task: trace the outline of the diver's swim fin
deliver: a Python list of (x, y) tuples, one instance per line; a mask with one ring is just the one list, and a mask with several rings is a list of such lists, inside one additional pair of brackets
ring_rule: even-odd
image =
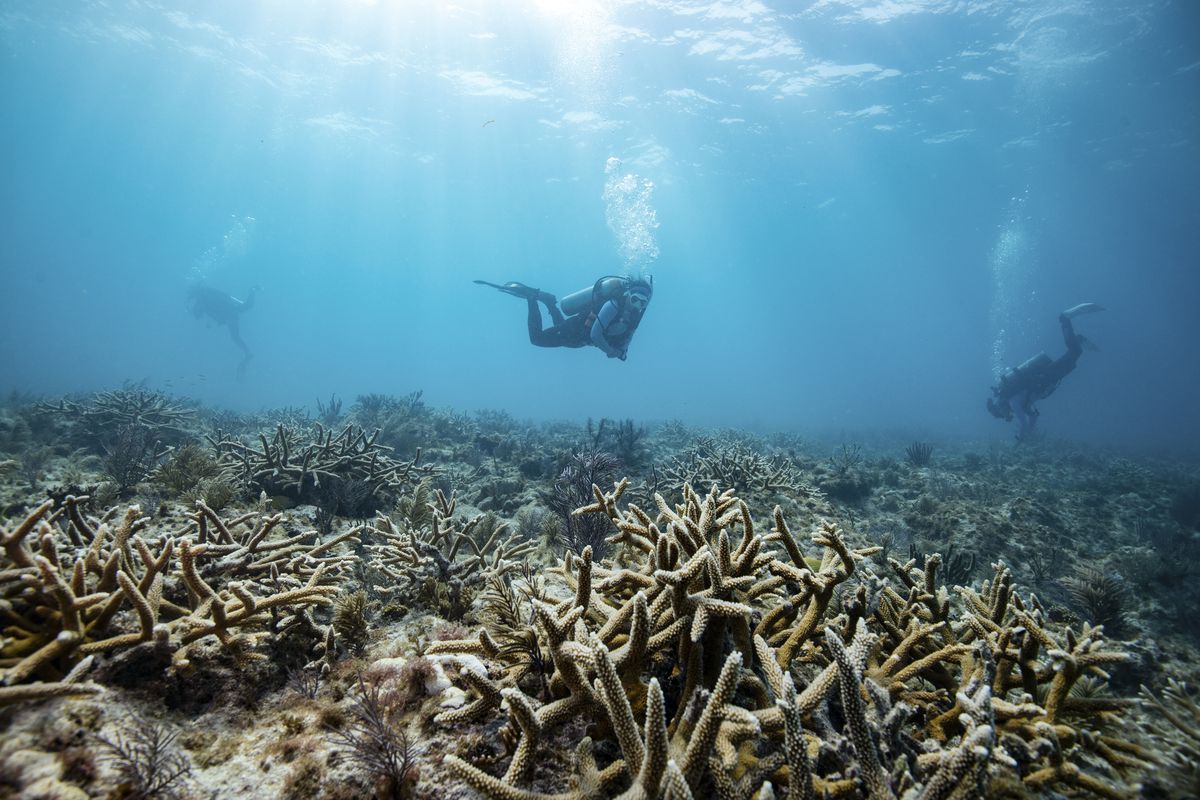
[(1095, 303), (1081, 303), (1061, 313), (1066, 318), (1071, 319), (1084, 314), (1095, 313), (1107, 310), (1102, 306)]
[(540, 290), (525, 285), (517, 282), (510, 282), (503, 284), (497, 284), (482, 280), (474, 280), (473, 283), (492, 287), (500, 291), (523, 299), (536, 298), (541, 294)]

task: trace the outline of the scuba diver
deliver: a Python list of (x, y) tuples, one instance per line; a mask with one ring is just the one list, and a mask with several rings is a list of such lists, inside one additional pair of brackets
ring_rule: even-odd
[(1082, 303), (1062, 312), (1059, 318), (1067, 353), (1054, 360), (1043, 352), (1029, 359), (1017, 367), (1006, 372), (1001, 378), (998, 386), (992, 387), (993, 397), (987, 400), (987, 410), (997, 418), (1010, 422), (1016, 415), (1020, 427), (1016, 437), (1018, 441), (1026, 441), (1033, 437), (1039, 412), (1035, 404), (1053, 393), (1063, 378), (1073, 371), (1085, 346), (1096, 350), (1085, 338), (1074, 331), (1072, 320), (1078, 316), (1105, 310), (1102, 306), (1092, 303)]
[[(653, 277), (604, 276), (592, 285), (571, 294), (558, 301), (553, 295), (517, 282), (498, 284), (480, 280), (474, 282), (526, 300), (528, 305), (528, 330), (530, 341), (534, 346), (579, 348), (591, 344), (604, 351), (608, 357), (626, 360), (629, 343), (645, 312), (653, 292)], [(544, 328), (539, 302), (546, 306), (553, 323), (551, 327)]]
[(245, 369), (252, 356), (248, 347), (240, 336), (239, 325), (240, 315), (253, 307), (257, 286), (251, 289), (244, 300), (240, 300), (222, 291), (202, 285), (189, 286), (188, 294), (193, 314), (199, 319), (207, 317), (210, 321), (227, 328), (234, 342), (243, 351), (243, 357), (238, 366), (237, 373), (239, 379), (244, 378)]

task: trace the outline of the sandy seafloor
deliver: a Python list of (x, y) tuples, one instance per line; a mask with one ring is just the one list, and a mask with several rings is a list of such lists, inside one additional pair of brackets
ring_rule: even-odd
[[(1131, 699), (1128, 703), (1081, 701), (1074, 710), (1096, 734), (1141, 744), (1140, 759), (1118, 768), (1098, 757), (1094, 740), (1061, 744), (1066, 757), (1118, 796), (1187, 797), (1198, 793), (1195, 735), (1200, 726), (1182, 683), (1195, 684), (1200, 633), (1200, 463), (1047, 439), (1027, 445), (864, 433), (824, 438), (695, 428), (679, 423), (526, 422), (500, 412), (460, 413), (428, 407), (419, 396), (361, 398), (324, 411), (332, 451), (340, 434), (381, 431), (370, 447), (400, 463), (421, 459), (383, 488), (337, 491), (289, 487), (280, 472), (238, 465), (230, 440), (268, 453), (283, 429), (296, 452), (315, 441), (321, 416), (294, 409), (238, 414), (194, 407), (186, 401), (128, 387), (113, 393), (64, 399), (11, 397), (0, 410), (0, 500), (7, 553), (0, 568), (5, 688), (54, 682), (83, 658), (73, 649), (12, 680), (15, 667), (63, 628), (62, 613), (30, 599), (48, 590), (42, 565), (22, 568), (13, 532), (45, 500), (48, 525), (25, 537), (33, 552), (52, 550), (86, 626), (110, 601), (118, 608), (83, 638), (87, 643), (131, 633), (130, 642), (99, 647), (79, 681), (91, 695), (13, 702), (0, 708), (0, 796), (30, 798), (135, 797), (479, 797), (446, 762), (449, 753), (496, 777), (507, 771), (517, 737), (506, 704), (473, 719), (449, 722), (437, 715), (471, 706), (478, 694), (460, 675), (475, 668), (545, 704), (569, 691), (518, 665), (522, 656), (423, 655), (434, 641), (472, 639), (501, 628), (488, 588), (486, 559), (472, 571), (454, 567), (455, 585), (440, 585), (424, 556), (410, 574), (384, 551), (382, 514), (401, 538), (440, 523), (472, 537), (485, 527), (515, 555), (505, 575), (517, 609), (547, 658), (548, 634), (522, 589), (537, 581), (544, 606), (569, 607), (576, 590), (560, 569), (569, 519), (554, 511), (555, 481), (587, 450), (613, 454), (596, 471), (607, 491), (623, 476), (630, 482), (618, 503), (641, 506), (666, 530), (652, 495), (680, 504), (685, 478), (702, 498), (715, 480), (744, 502), (760, 535), (770, 530), (776, 505), (816, 573), (830, 565), (810, 539), (825, 522), (838, 526), (848, 547), (862, 550), (854, 576), (836, 589), (824, 618), (839, 631), (859, 585), (870, 595), (901, 563), (937, 552), (954, 584), (979, 587), (1002, 562), (1022, 596), (1036, 595), (1040, 618), (1061, 644), (1093, 622), (1104, 625), (1103, 647), (1128, 656), (1085, 673), (1071, 697)], [(224, 544), (208, 521), (209, 551), (195, 558), (200, 575), (234, 614), (240, 587), (261, 598), (304, 585), (318, 559), (332, 559), (301, 625), (285, 606), (267, 611), (223, 646), (213, 634), (183, 642), (208, 611), (181, 573), (181, 542), (199, 542), (197, 499), (233, 528)], [(576, 747), (588, 735), (600, 770), (622, 755), (610, 724), (581, 712), (546, 735), (519, 785), (528, 791), (566, 792), (582, 767)], [(355, 699), (371, 685), (381, 693), (387, 728), (408, 737), (412, 760), (399, 782), (382, 779), (343, 742), (358, 721)], [(154, 631), (141, 631), (138, 613), (104, 573), (105, 562), (137, 579), (146, 569), (140, 544), (124, 550), (113, 538), (133, 504), (137, 535), (155, 555), (175, 539), (158, 587), (140, 586), (142, 595), (161, 594)], [(971, 790), (986, 796), (1098, 796), (1076, 782), (1014, 783), (996, 741)], [(646, 683), (653, 673), (675, 711), (683, 668), (668, 645), (638, 675), (623, 675), (638, 726), (644, 722)], [(825, 754), (811, 737), (814, 768), (847, 796), (868, 796), (862, 774), (835, 767), (853, 748), (841, 740)], [(247, 535), (273, 515), (281, 515), (263, 542), (291, 540), (298, 558), (245, 553)], [(70, 536), (68, 495), (91, 531), (107, 530), (94, 571), (85, 565), (90, 542)], [(829, 659), (815, 636), (792, 667), (798, 690)], [(489, 544), (478, 536), (447, 555), (452, 565)], [(1177, 726), (1146, 700), (1167, 690)], [(157, 789), (142, 782), (147, 769), (178, 776)], [(835, 731), (847, 713), (836, 696), (825, 718)], [(785, 796), (789, 771), (769, 771), (776, 795)], [(357, 529), (360, 534), (318, 554), (307, 550)], [(896, 795), (919, 796), (924, 781), (893, 784)], [(636, 567), (636, 559), (611, 545), (603, 556)], [(779, 732), (746, 746), (761, 758)], [(335, 607), (341, 617), (331, 650), (325, 646)], [(927, 720), (907, 722), (916, 740), (927, 737)], [(703, 776), (690, 787), (697, 798), (715, 789)], [(759, 622), (772, 601), (760, 597), (750, 621)], [(966, 601), (951, 583), (943, 595), (951, 605)], [(740, 517), (727, 533), (734, 547), (743, 533)], [(744, 778), (747, 749), (729, 774)], [(1047, 682), (1063, 662), (1046, 656)], [(630, 783), (627, 778), (601, 790), (614, 795)], [(143, 747), (152, 732), (162, 747)]]

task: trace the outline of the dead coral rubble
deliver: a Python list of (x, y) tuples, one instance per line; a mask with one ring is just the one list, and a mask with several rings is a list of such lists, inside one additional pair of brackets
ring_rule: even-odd
[(293, 628), (318, 633), (306, 611), (314, 607), (330, 605), (338, 590), (335, 584), (349, 567), (349, 555), (337, 553), (338, 545), (355, 541), (353, 531), (321, 544), (309, 532), (280, 537), (282, 516), (251, 513), (226, 521), (202, 503), (178, 532), (153, 534), (138, 506), (130, 506), (117, 523), (115, 507), (101, 521), (84, 516), (85, 499), (71, 496), (56, 511), (48, 500), (12, 527), (0, 526), (0, 613), (4, 624), (0, 650), (0, 703), (66, 694), (95, 693), (100, 687), (78, 681), (92, 658), (151, 642), (171, 653), (176, 667), (186, 668), (194, 645), (210, 636), (239, 659), (264, 658), (256, 646)]
[[(454, 776), (488, 797), (515, 800), (546, 798), (773, 797), (780, 786), (788, 797), (947, 798), (1081, 790), (1106, 798), (1129, 797), (1123, 775), (1144, 767), (1152, 757), (1117, 734), (1124, 699), (1072, 696), (1072, 687), (1086, 674), (1104, 680), (1106, 667), (1126, 659), (1093, 627), (1077, 633), (1052, 629), (1035, 597), (1020, 595), (1007, 568), (997, 563), (991, 580), (952, 596), (939, 580), (940, 557), (927, 558), (922, 570), (893, 561), (889, 577), (872, 574), (864, 558), (878, 549), (852, 550), (837, 527), (826, 522), (811, 539), (820, 550), (806, 556), (777, 507), (770, 531), (761, 531), (746, 505), (730, 491), (700, 496), (685, 484), (681, 503), (671, 504), (657, 494), (654, 514), (621, 502), (626, 480), (577, 513), (606, 514), (616, 526), (614, 559), (596, 564), (589, 549), (564, 559), (560, 570), (573, 596), (559, 603), (533, 597), (534, 633), (553, 666), (544, 698), (525, 693), (520, 661), (528, 656), (499, 645), (492, 633), (430, 645), (428, 654), (475, 654), (488, 672), (465, 666), (457, 679), (470, 694), (464, 705), (442, 712), (435, 721), (457, 730), (507, 716), (508, 765), (500, 775), (448, 754), (444, 762)], [(559, 746), (572, 722), (586, 723), (593, 737), (576, 742), (577, 771), (568, 784), (535, 770), (539, 755)]]

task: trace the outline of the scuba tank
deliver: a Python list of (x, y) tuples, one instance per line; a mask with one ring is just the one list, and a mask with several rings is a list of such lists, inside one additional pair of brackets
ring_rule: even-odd
[(560, 299), (559, 305), (565, 315), (572, 316), (586, 312), (608, 300), (620, 297), (624, 290), (625, 281), (619, 276), (607, 276), (599, 279), (592, 285), (572, 293)]
[(1004, 397), (1009, 397), (1020, 391), (1028, 388), (1027, 384), (1031, 376), (1036, 374), (1053, 361), (1046, 353), (1042, 352), (1028, 359), (1016, 367), (1011, 369), (1001, 377), (1000, 384), (997, 388), (1000, 395)]
[(1046, 353), (1042, 352), (1028, 359), (1017, 367), (1014, 372), (1020, 374), (1025, 374), (1039, 369), (1049, 364), (1052, 360)]

